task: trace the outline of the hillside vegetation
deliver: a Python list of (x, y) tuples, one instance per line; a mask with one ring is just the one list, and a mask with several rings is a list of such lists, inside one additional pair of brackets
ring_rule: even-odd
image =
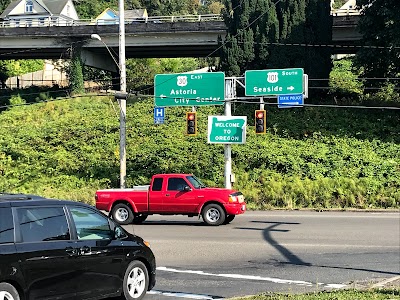
[[(268, 107), (268, 132), (264, 135), (255, 135), (254, 130), (254, 111), (259, 105), (234, 104), (232, 114), (248, 116), (247, 144), (232, 146), (233, 171), (236, 175), (235, 189), (241, 190), (245, 195), (250, 208), (266, 208), (277, 207), (293, 209), (298, 208), (400, 208), (400, 115), (398, 111), (383, 110), (317, 107), (290, 109), (279, 109), (274, 106)], [(93, 203), (95, 189), (119, 186), (119, 115), (118, 106), (112, 98), (103, 96), (66, 99), (26, 105), (11, 106), (0, 114), (0, 126), (2, 130), (0, 137), (0, 192), (27, 192), (52, 197), (71, 199)], [(223, 115), (223, 107), (201, 107), (197, 109), (198, 113), (199, 134), (194, 137), (185, 136), (185, 114), (190, 108), (167, 108), (165, 125), (153, 125), (153, 98), (128, 101), (127, 116), (127, 182), (128, 186), (148, 183), (152, 174), (167, 172), (183, 172), (193, 173), (205, 181), (208, 185), (223, 186), (224, 160), (224, 145), (207, 144), (207, 115)]]

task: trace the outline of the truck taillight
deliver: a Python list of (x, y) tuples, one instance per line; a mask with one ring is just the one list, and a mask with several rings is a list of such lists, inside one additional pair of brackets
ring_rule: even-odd
[(96, 202), (98, 200), (98, 196), (96, 192), (95, 197)]

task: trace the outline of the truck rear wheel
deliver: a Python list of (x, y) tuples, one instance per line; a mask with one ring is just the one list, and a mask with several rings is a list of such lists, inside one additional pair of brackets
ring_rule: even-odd
[(216, 226), (220, 225), (224, 223), (226, 218), (226, 214), (224, 210), (220, 205), (212, 203), (207, 205), (203, 208), (202, 213), (203, 221), (208, 225)]
[(112, 216), (113, 220), (117, 222), (118, 224), (125, 225), (130, 224), (133, 222), (134, 216), (132, 211), (130, 207), (127, 205), (123, 203), (118, 203), (120, 204), (115, 205), (112, 210)]

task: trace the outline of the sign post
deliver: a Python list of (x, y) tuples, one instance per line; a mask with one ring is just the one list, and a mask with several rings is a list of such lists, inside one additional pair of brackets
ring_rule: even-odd
[(303, 80), (304, 70), (300, 68), (295, 68), (293, 69), (282, 69), (260, 70), (250, 70), (245, 72), (245, 92), (246, 96), (263, 96), (272, 95), (295, 94), (302, 94), (304, 89)]
[(155, 106), (195, 106), (218, 105), (223, 105), (225, 98), (225, 74), (222, 72), (210, 72), (206, 73), (190, 73), (168, 74), (157, 74), (154, 79)]

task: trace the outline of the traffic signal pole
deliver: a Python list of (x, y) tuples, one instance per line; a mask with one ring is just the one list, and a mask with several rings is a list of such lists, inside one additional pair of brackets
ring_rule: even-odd
[[(227, 77), (225, 80), (225, 102), (224, 106), (225, 112), (225, 116), (231, 116), (232, 100), (236, 98), (236, 83), (235, 78), (231, 77)], [(232, 165), (231, 148), (231, 144), (225, 144), (224, 149), (224, 163), (225, 165), (224, 169), (224, 173), (225, 189), (232, 189)]]

